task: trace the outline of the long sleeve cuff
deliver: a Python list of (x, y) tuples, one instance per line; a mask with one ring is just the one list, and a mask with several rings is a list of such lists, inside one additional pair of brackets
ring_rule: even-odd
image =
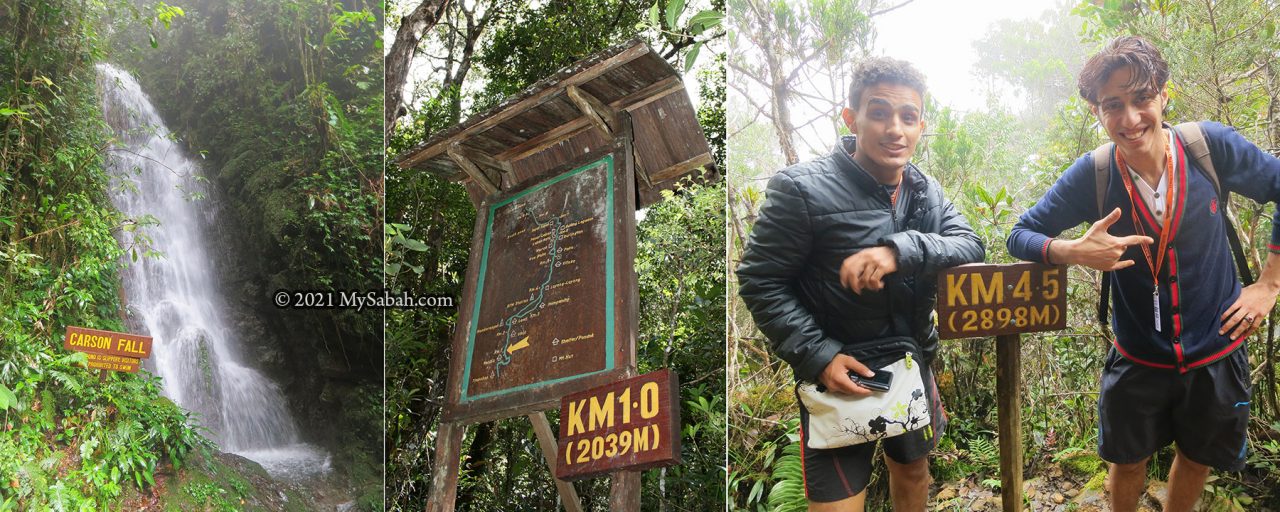
[(1037, 261), (1048, 264), (1048, 248), (1052, 238), (1027, 228), (1015, 228), (1011, 233), (1006, 245), (1011, 255), (1025, 261)]
[(1273, 214), (1272, 231), (1271, 237), (1267, 247), (1270, 253), (1280, 254), (1280, 206), (1277, 206), (1277, 211)]
[(833, 339), (824, 337), (813, 350), (809, 352), (803, 360), (792, 366), (797, 377), (808, 382), (818, 382), (818, 378), (839, 352), (844, 345)]

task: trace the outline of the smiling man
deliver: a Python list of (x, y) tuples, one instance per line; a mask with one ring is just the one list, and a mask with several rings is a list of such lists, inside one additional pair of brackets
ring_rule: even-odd
[[(926, 125), (923, 117), (924, 77), (906, 62), (887, 58), (872, 58), (857, 65), (843, 119), (853, 136), (843, 137), (829, 155), (783, 169), (770, 180), (764, 202), (737, 272), (742, 298), (776, 353), (791, 366), (799, 382), (819, 383), (830, 393), (867, 397), (873, 392), (854, 382), (850, 375), (873, 377), (881, 362), (913, 353), (923, 359), (922, 374), (931, 423), (882, 441), (896, 510), (925, 510), (929, 479), (927, 458), (947, 422), (928, 365), (936, 354), (938, 336), (931, 316), (936, 303), (936, 274), (944, 268), (984, 260), (984, 249), (978, 237), (942, 193), (940, 185), (909, 163)], [(810, 418), (802, 402), (800, 411), (805, 485), (810, 510), (862, 511), (875, 451), (875, 441), (821, 450), (808, 447)]]
[[(1110, 272), (1115, 339), (1104, 364), (1099, 397), (1099, 455), (1111, 464), (1108, 484), (1113, 511), (1135, 511), (1144, 486), (1147, 460), (1158, 450), (1174, 442), (1177, 451), (1170, 473), (1166, 511), (1190, 511), (1202, 491), (1210, 467), (1234, 472), (1244, 468), (1250, 400), (1249, 366), (1244, 341), (1274, 307), (1280, 282), (1280, 211), (1273, 223), (1270, 252), (1258, 283), (1242, 288), (1232, 257), (1224, 211), (1227, 192), (1235, 191), (1263, 203), (1280, 200), (1280, 163), (1228, 127), (1210, 121), (1174, 127), (1164, 123), (1169, 68), (1155, 47), (1139, 37), (1115, 38), (1087, 62), (1078, 78), (1080, 93), (1113, 143), (1080, 157), (1012, 229), (1007, 245), (1012, 255), (1026, 260), (1057, 264), (1078, 264)], [(1051, 238), (1083, 222), (1093, 223), (1085, 234), (1071, 241)], [(1100, 304), (1100, 319), (1105, 317), (1106, 303)]]

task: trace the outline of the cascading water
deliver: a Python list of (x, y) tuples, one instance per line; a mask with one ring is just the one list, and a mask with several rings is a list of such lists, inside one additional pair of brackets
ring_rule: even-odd
[[(121, 242), (128, 252), (122, 276), (133, 321), (153, 338), (153, 359), (156, 373), (162, 378), (165, 395), (196, 416), (223, 450), (257, 461), (274, 476), (294, 480), (328, 472), (328, 456), (315, 447), (300, 442), (298, 431), (277, 385), (242, 362), (235, 336), (224, 321), (221, 301), (205, 247), (204, 227), (213, 221), (210, 211), (202, 211), (200, 168), (182, 154), (147, 97), (131, 74), (105, 63), (96, 67), (104, 117), (115, 133), (116, 145), (111, 149), (107, 164), (114, 179), (111, 196), (116, 207), (130, 219), (155, 219), (159, 225), (147, 222), (121, 234)], [(143, 257), (147, 249), (160, 253), (157, 257)]]

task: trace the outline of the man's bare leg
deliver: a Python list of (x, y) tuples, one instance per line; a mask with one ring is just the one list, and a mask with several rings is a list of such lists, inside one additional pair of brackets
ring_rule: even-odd
[(891, 457), (884, 456), (890, 475), (890, 491), (894, 512), (919, 512), (924, 511), (927, 503), (930, 480), (928, 457), (922, 457), (915, 461), (904, 464), (897, 463)]
[(1190, 460), (1178, 449), (1170, 471), (1168, 482), (1168, 495), (1164, 508), (1164, 512), (1190, 512), (1203, 491), (1205, 482), (1210, 471), (1209, 467)]
[(840, 501), (823, 503), (810, 501), (808, 503), (808, 508), (809, 512), (863, 512), (865, 504), (866, 489), (856, 495)]
[(1107, 487), (1110, 492), (1110, 498), (1111, 510), (1115, 512), (1131, 512), (1136, 510), (1146, 479), (1147, 458), (1139, 462), (1130, 464), (1109, 464), (1109, 472), (1107, 482)]

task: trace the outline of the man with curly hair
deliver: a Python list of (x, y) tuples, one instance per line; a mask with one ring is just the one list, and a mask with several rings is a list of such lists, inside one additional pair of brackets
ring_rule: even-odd
[[(1057, 264), (1077, 264), (1108, 272), (1115, 338), (1104, 363), (1099, 395), (1099, 456), (1110, 463), (1108, 486), (1112, 511), (1135, 511), (1143, 490), (1148, 458), (1172, 442), (1176, 454), (1169, 473), (1166, 511), (1190, 511), (1202, 491), (1211, 467), (1230, 472), (1245, 468), (1250, 396), (1249, 364), (1244, 342), (1275, 306), (1280, 279), (1280, 211), (1275, 215), (1268, 259), (1257, 283), (1242, 288), (1229, 243), (1232, 227), (1226, 220), (1227, 192), (1235, 191), (1260, 202), (1280, 201), (1280, 162), (1228, 127), (1215, 122), (1166, 124), (1168, 66), (1154, 45), (1136, 36), (1115, 38), (1087, 62), (1078, 78), (1079, 91), (1113, 143), (1081, 156), (1012, 229), (1007, 243), (1010, 253), (1021, 259)], [(1061, 232), (1086, 222), (1093, 225), (1077, 239), (1055, 239)], [(1107, 303), (1101, 303), (1099, 317), (1104, 320)]]
[[(853, 381), (851, 373), (871, 378), (875, 371), (862, 361), (882, 360), (909, 352), (919, 354), (932, 423), (882, 441), (894, 507), (898, 510), (924, 510), (930, 481), (927, 457), (947, 423), (929, 367), (937, 351), (938, 335), (931, 316), (936, 304), (936, 274), (947, 267), (984, 260), (982, 241), (942, 193), (940, 185), (909, 162), (924, 131), (925, 78), (906, 61), (874, 57), (858, 64), (842, 119), (853, 136), (842, 137), (829, 155), (782, 169), (770, 180), (764, 203), (737, 271), (742, 298), (776, 353), (791, 366), (798, 380), (821, 384), (830, 392), (866, 397), (871, 391)], [(801, 443), (806, 493), (811, 511), (862, 511), (877, 442), (817, 450), (806, 445), (809, 414), (801, 403)]]

